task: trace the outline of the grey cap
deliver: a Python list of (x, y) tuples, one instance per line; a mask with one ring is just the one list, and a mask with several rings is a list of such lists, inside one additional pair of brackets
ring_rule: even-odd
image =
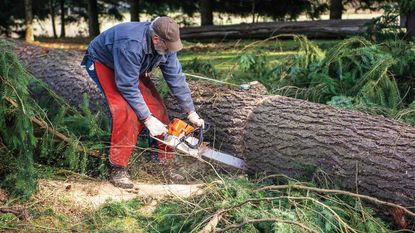
[(183, 47), (180, 38), (179, 26), (172, 18), (165, 16), (161, 17), (159, 17), (155, 19), (152, 23), (152, 27), (155, 33), (165, 41), (167, 46), (168, 50), (174, 52), (181, 50)]

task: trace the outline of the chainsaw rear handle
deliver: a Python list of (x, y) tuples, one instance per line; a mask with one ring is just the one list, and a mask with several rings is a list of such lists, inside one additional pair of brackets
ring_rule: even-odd
[[(191, 148), (194, 149), (198, 149), (201, 145), (203, 143), (204, 137), (204, 133), (208, 132), (209, 131), (211, 126), (210, 123), (205, 122), (203, 127), (197, 128), (195, 129), (183, 139), (186, 145)], [(194, 132), (198, 132), (199, 134), (198, 143), (195, 145), (193, 145), (186, 141), (187, 138), (193, 135)]]

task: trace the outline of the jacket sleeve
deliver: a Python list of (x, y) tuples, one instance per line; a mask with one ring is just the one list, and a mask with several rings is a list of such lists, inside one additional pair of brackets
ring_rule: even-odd
[(195, 110), (195, 109), (191, 95), (191, 92), (187, 82), (186, 83), (186, 78), (182, 71), (182, 68), (176, 53), (171, 53), (167, 55), (166, 54), (167, 58), (165, 63), (160, 64), (160, 68), (162, 72), (163, 76), (167, 83), (173, 95), (178, 101), (181, 108), (184, 113), (190, 112)]
[(140, 47), (133, 50), (126, 49), (125, 45), (117, 46), (113, 47), (114, 72), (115, 76), (115, 82), (118, 89), (122, 95), (126, 100), (135, 112), (140, 120), (144, 120), (146, 118), (151, 114), (148, 107), (145, 102), (143, 97), (139, 89), (139, 81), (142, 53), (139, 51), (142, 51), (141, 46), (138, 42), (134, 45)]

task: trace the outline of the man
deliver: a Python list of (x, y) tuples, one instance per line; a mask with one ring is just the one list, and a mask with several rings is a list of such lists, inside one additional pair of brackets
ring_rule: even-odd
[[(142, 130), (144, 126), (149, 130), (150, 135), (163, 139), (163, 134), (167, 132), (166, 125), (169, 121), (166, 109), (154, 85), (147, 74), (152, 71), (155, 67), (159, 66), (166, 81), (172, 93), (179, 103), (184, 113), (188, 113), (188, 120), (197, 127), (202, 127), (204, 122), (195, 111), (190, 91), (176, 53), (183, 48), (180, 38), (178, 24), (172, 19), (168, 17), (159, 17), (150, 23), (130, 22), (117, 25), (103, 32), (92, 41), (89, 46), (83, 62), (88, 73), (98, 86), (105, 96), (111, 112), (110, 120), (111, 132), (109, 158), (111, 169), (110, 180), (113, 185), (123, 188), (133, 188), (133, 184), (129, 178), (127, 171), (127, 167), (129, 159), (134, 150), (138, 135)], [(158, 160), (164, 165), (176, 158), (169, 148), (158, 141)], [(174, 174), (178, 180), (183, 179), (179, 174)]]

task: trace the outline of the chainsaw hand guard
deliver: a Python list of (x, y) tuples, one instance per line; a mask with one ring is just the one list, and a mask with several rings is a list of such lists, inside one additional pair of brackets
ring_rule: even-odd
[[(203, 143), (204, 137), (204, 133), (208, 132), (210, 129), (210, 124), (206, 122), (205, 121), (204, 127), (195, 129), (183, 138), (183, 140), (187, 146), (193, 149), (198, 149), (201, 145)], [(193, 137), (195, 133), (196, 133), (200, 134), (195, 138), (198, 138), (198, 143), (195, 145), (193, 145), (187, 141), (185, 140), (189, 137)]]

